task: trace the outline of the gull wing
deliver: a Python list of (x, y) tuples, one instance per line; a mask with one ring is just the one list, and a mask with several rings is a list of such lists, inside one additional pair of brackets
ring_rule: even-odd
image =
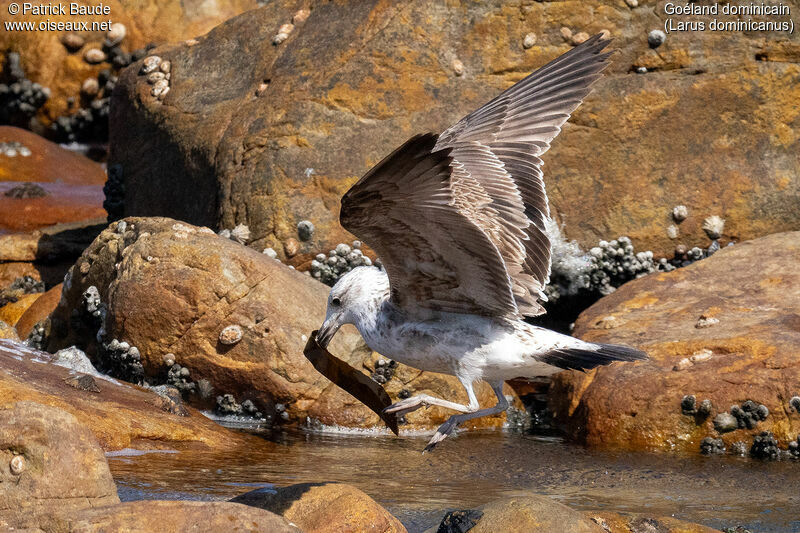
[[(438, 139), (433, 133), (413, 137), (363, 176), (342, 198), (340, 217), (342, 226), (370, 245), (382, 260), (390, 281), (392, 302), (405, 309), (424, 308), (452, 312), (493, 316), (517, 315), (517, 309), (503, 259), (494, 243), (471, 217), (492, 201), (474, 179), (454, 175), (452, 158), (449, 149), (433, 151)], [(458, 197), (450, 184), (460, 179)]]
[[(470, 204), (475, 215), (473, 219), (498, 249), (512, 283), (512, 293), (521, 315), (534, 316), (545, 312), (537, 300), (547, 301), (543, 291), (549, 280), (551, 261), (550, 243), (545, 228), (545, 221), (549, 216), (549, 208), (542, 175), (540, 155), (546, 151), (574, 110), (578, 107), (606, 66), (609, 53), (602, 52), (609, 42), (598, 34), (534, 72), (441, 134), (433, 151), (448, 149), (453, 161), (453, 188), (458, 204)], [(477, 205), (474, 199), (482, 196), (474, 191), (476, 187), (491, 198), (489, 204)]]

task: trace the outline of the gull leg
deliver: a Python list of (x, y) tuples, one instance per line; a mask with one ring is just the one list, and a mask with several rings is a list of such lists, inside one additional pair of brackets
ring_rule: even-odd
[(463, 413), (471, 413), (477, 411), (479, 407), (479, 403), (474, 392), (472, 382), (465, 379), (459, 378), (461, 382), (468, 394), (469, 404), (465, 405), (452, 402), (438, 398), (425, 394), (418, 395), (396, 402), (383, 410), (387, 413), (394, 413), (399, 417), (403, 416), (420, 408), (435, 405)]
[[(502, 391), (503, 385), (503, 381), (490, 383), (498, 399), (498, 403), (493, 407), (451, 416), (444, 424), (442, 424), (423, 451), (423, 453), (433, 450), (436, 445), (447, 437), (460, 423), (472, 419), (497, 414), (506, 410), (510, 406)], [(470, 392), (471, 386), (468, 390)]]

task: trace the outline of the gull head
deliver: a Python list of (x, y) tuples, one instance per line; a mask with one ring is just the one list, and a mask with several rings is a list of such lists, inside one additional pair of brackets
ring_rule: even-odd
[(317, 335), (317, 342), (323, 347), (327, 347), (333, 337), (343, 324), (353, 324), (360, 330), (362, 325), (369, 323), (376, 315), (381, 305), (389, 296), (389, 281), (385, 272), (381, 269), (371, 266), (361, 266), (354, 269), (342, 276), (332, 288), (327, 301), (326, 318)]

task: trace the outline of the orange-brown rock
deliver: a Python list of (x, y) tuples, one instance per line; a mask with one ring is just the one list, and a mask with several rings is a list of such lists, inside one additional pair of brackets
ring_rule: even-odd
[[(106, 225), (104, 219), (61, 224), (39, 229), (26, 233), (14, 233), (6, 234), (0, 233), (0, 262), (35, 262), (34, 266), (40, 273), (41, 278), (49, 277), (52, 281), (53, 269), (47, 267), (54, 267), (58, 271), (58, 263), (67, 260), (71, 261), (78, 257), (89, 243), (96, 237), (100, 230)], [(61, 280), (65, 270), (61, 270)]]
[[(615, 364), (586, 373), (566, 372), (555, 375), (550, 392), (550, 407), (571, 436), (595, 447), (679, 451), (697, 451), (704, 436), (721, 437), (728, 447), (736, 441), (752, 442), (753, 435), (765, 430), (773, 432), (783, 448), (800, 433), (800, 414), (789, 407), (789, 399), (800, 394), (800, 271), (789, 266), (800, 262), (800, 231), (772, 235), (728, 247), (708, 258), (672, 272), (651, 275), (628, 283), (586, 310), (575, 323), (575, 335), (589, 341), (626, 344), (646, 350), (651, 360), (634, 364)], [(712, 422), (716, 415), (749, 399), (766, 406), (770, 415), (753, 429), (741, 429), (718, 435)], [(714, 407), (708, 417), (682, 414), (681, 402), (684, 395), (696, 395), (697, 405), (708, 398)], [(614, 327), (606, 328), (612, 316)]]
[(469, 529), (470, 533), (486, 533), (503, 531), (509, 533), (548, 533), (558, 531), (581, 533), (607, 533), (603, 528), (580, 512), (573, 509), (546, 496), (530, 491), (526, 491), (486, 504), (478, 509), (483, 512), (483, 516), (477, 519), (475, 526)]
[[(523, 6), (488, 2), (458, 3), (362, 1), (312, 2), (310, 14), (279, 46), (272, 39), (299, 6), (295, 1), (281, 0), (223, 23), (192, 46), (181, 44), (156, 49), (175, 66), (170, 91), (163, 103), (154, 98), (137, 64), (123, 71), (113, 95), (109, 160), (122, 166), (126, 184), (125, 215), (166, 215), (198, 224), (227, 229), (244, 222), (252, 231), (254, 248), (273, 247), (283, 258), (283, 242), (296, 236), (296, 224), (310, 219), (317, 228), (312, 239), (301, 243), (297, 254), (324, 252), (337, 242), (353, 240), (337, 224), (339, 196), (370, 167), (415, 133), (442, 130), (539, 66), (571, 48), (558, 31), (565, 26), (573, 34), (609, 31), (619, 52), (605, 75), (545, 156), (545, 177), (555, 217), (565, 225), (565, 233), (586, 247), (623, 234), (631, 236), (637, 249), (652, 249), (658, 256), (671, 255), (676, 244), (709, 245), (701, 226), (705, 217), (717, 214), (726, 220), (723, 240), (741, 240), (797, 228), (800, 161), (799, 63), (792, 61), (799, 36), (776, 32), (673, 32), (658, 50), (648, 48), (647, 32), (663, 26), (662, 15), (653, 3), (632, 10), (623, 1), (532, 2)], [(676, 241), (667, 237), (672, 208), (680, 203), (690, 208)], [(538, 36), (533, 47), (522, 46), (526, 33)], [(451, 68), (455, 59), (464, 68), (460, 76)], [(795, 12), (800, 5), (794, 0), (786, 4)], [(651, 70), (641, 75), (634, 70), (645, 66)], [(220, 88), (219, 79), (235, 80)]]
[(688, 522), (670, 517), (654, 517), (639, 515), (622, 514), (609, 511), (585, 511), (584, 514), (601, 527), (608, 533), (642, 533), (647, 532), (670, 533), (719, 533), (719, 530), (699, 524)]
[(0, 308), (0, 320), (1, 320), (12, 326), (16, 326), (16, 324), (19, 319), (26, 311), (43, 293), (34, 293), (32, 294), (24, 294), (18, 297), (17, 301), (8, 303), (4, 306)]
[(350, 485), (337, 483), (303, 483), (275, 489), (259, 489), (239, 496), (230, 501), (246, 504), (277, 513), (298, 526), (306, 533), (353, 533), (367, 531), (386, 533), (406, 533), (406, 529), (401, 522), (362, 491)]
[[(26, 157), (19, 155), (11, 158), (0, 154), (0, 232), (25, 232), (61, 223), (80, 221), (105, 217), (106, 213), (102, 206), (104, 198), (102, 187), (106, 180), (106, 174), (100, 165), (77, 153), (67, 150), (28, 131), (8, 126), (0, 126), (0, 142), (20, 142), (31, 151), (31, 155)], [(36, 190), (34, 194), (21, 192), (24, 183), (31, 183)]]
[(7, 339), (15, 341), (19, 341), (20, 339), (16, 329), (12, 326), (1, 320), (0, 321), (0, 339)]
[(43, 514), (56, 510), (60, 513), (72, 512), (87, 507), (94, 507), (119, 503), (116, 488), (101, 448), (92, 432), (66, 411), (31, 401), (8, 400), (4, 395), (0, 409), (0, 518), (0, 526), (24, 528)]
[[(212, 396), (232, 393), (238, 403), (250, 399), (263, 414), (277, 415), (276, 404), (284, 405), (290, 421), (304, 423), (308, 416), (324, 424), (363, 427), (380, 425), (377, 415), (318, 373), (302, 354), (308, 335), (323, 322), (329, 287), (252, 249), (216, 235), (210, 230), (163, 218), (129, 218), (111, 225), (89, 246), (68, 275), (61, 302), (51, 317), (51, 331), (48, 348), (52, 351), (76, 344), (96, 359), (99, 354), (94, 339), (96, 332), (76, 325), (71, 313), (80, 308), (83, 291), (95, 285), (108, 309), (105, 329), (107, 342), (114, 338), (138, 348), (144, 369), (153, 381), (166, 377), (165, 357), (188, 369), (192, 381), (208, 380), (214, 389)], [(456, 378), (418, 371), (400, 366), (386, 388), (394, 396), (404, 389), (411, 393), (423, 391), (457, 401), (468, 400)], [(374, 369), (374, 355), (350, 326), (336, 335), (330, 351), (357, 368)], [(409, 414), (410, 427), (433, 427), (453, 413), (434, 408)], [(230, 346), (219, 341), (220, 333), (228, 326), (238, 326), (242, 332), (241, 340)], [(490, 405), (495, 401), (489, 385), (481, 384), (477, 390), (482, 404)], [(504, 416), (477, 419), (475, 426), (501, 426)], [(202, 402), (197, 394), (190, 396), (191, 401)]]
[(34, 326), (48, 317), (57, 306), (60, 300), (63, 284), (59, 284), (47, 291), (34, 301), (20, 317), (14, 326), (21, 338), (27, 338)]
[(93, 387), (73, 382), (74, 373), (64, 367), (49, 363), (54, 359), (51, 354), (30, 349), (21, 344), (0, 339), (0, 408), (22, 401), (31, 401), (61, 409), (68, 412), (90, 428), (104, 449), (111, 450), (132, 447), (156, 448), (193, 446), (203, 448), (234, 449), (251, 441), (250, 437), (221, 427), (193, 409), (188, 408), (188, 416), (179, 416), (162, 409), (163, 401), (153, 392), (122, 382), (93, 377)]
[(16, 22), (32, 22), (39, 25), (45, 19), (53, 23), (74, 22), (78, 20), (88, 23), (90, 31), (76, 31), (85, 42), (84, 46), (72, 51), (66, 48), (61, 41), (67, 32), (55, 31), (5, 31), (0, 34), (0, 64), (4, 63), (5, 51), (15, 51), (21, 54), (21, 64), (28, 78), (50, 89), (51, 95), (44, 107), (42, 115), (46, 122), (75, 109), (68, 106), (67, 99), (72, 97), (77, 100), (82, 83), (86, 78), (95, 77), (102, 69), (110, 67), (107, 62), (91, 65), (84, 60), (84, 53), (90, 48), (100, 48), (106, 35), (106, 30), (92, 31), (92, 24), (104, 22), (110, 18), (116, 23), (123, 23), (126, 27), (126, 35), (120, 46), (127, 51), (139, 49), (150, 43), (160, 43), (181, 41), (203, 34), (224, 20), (258, 6), (256, 0), (231, 0), (224, 2), (193, 2), (149, 0), (88, 0), (80, 4), (87, 6), (105, 5), (110, 9), (110, 15), (84, 16), (52, 14), (44, 17), (30, 14), (20, 14), (12, 18)]
[(301, 533), (300, 529), (276, 514), (263, 510), (228, 502), (154, 501), (134, 501), (82, 511), (61, 519), (61, 523), (69, 527), (71, 531), (91, 533), (132, 531), (144, 533), (182, 533), (188, 531), (201, 531), (211, 533), (223, 533), (244, 531), (278, 533)]
[(41, 281), (41, 275), (32, 263), (24, 262), (8, 262), (6, 263), (0, 262), (0, 291), (4, 290), (17, 279), (28, 275), (38, 281)]

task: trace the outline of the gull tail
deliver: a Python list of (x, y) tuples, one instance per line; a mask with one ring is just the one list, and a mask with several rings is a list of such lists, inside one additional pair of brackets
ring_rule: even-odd
[(645, 360), (649, 357), (642, 351), (622, 345), (606, 344), (588, 344), (586, 348), (561, 348), (553, 350), (539, 357), (542, 362), (564, 369), (586, 370), (617, 361), (629, 361)]

